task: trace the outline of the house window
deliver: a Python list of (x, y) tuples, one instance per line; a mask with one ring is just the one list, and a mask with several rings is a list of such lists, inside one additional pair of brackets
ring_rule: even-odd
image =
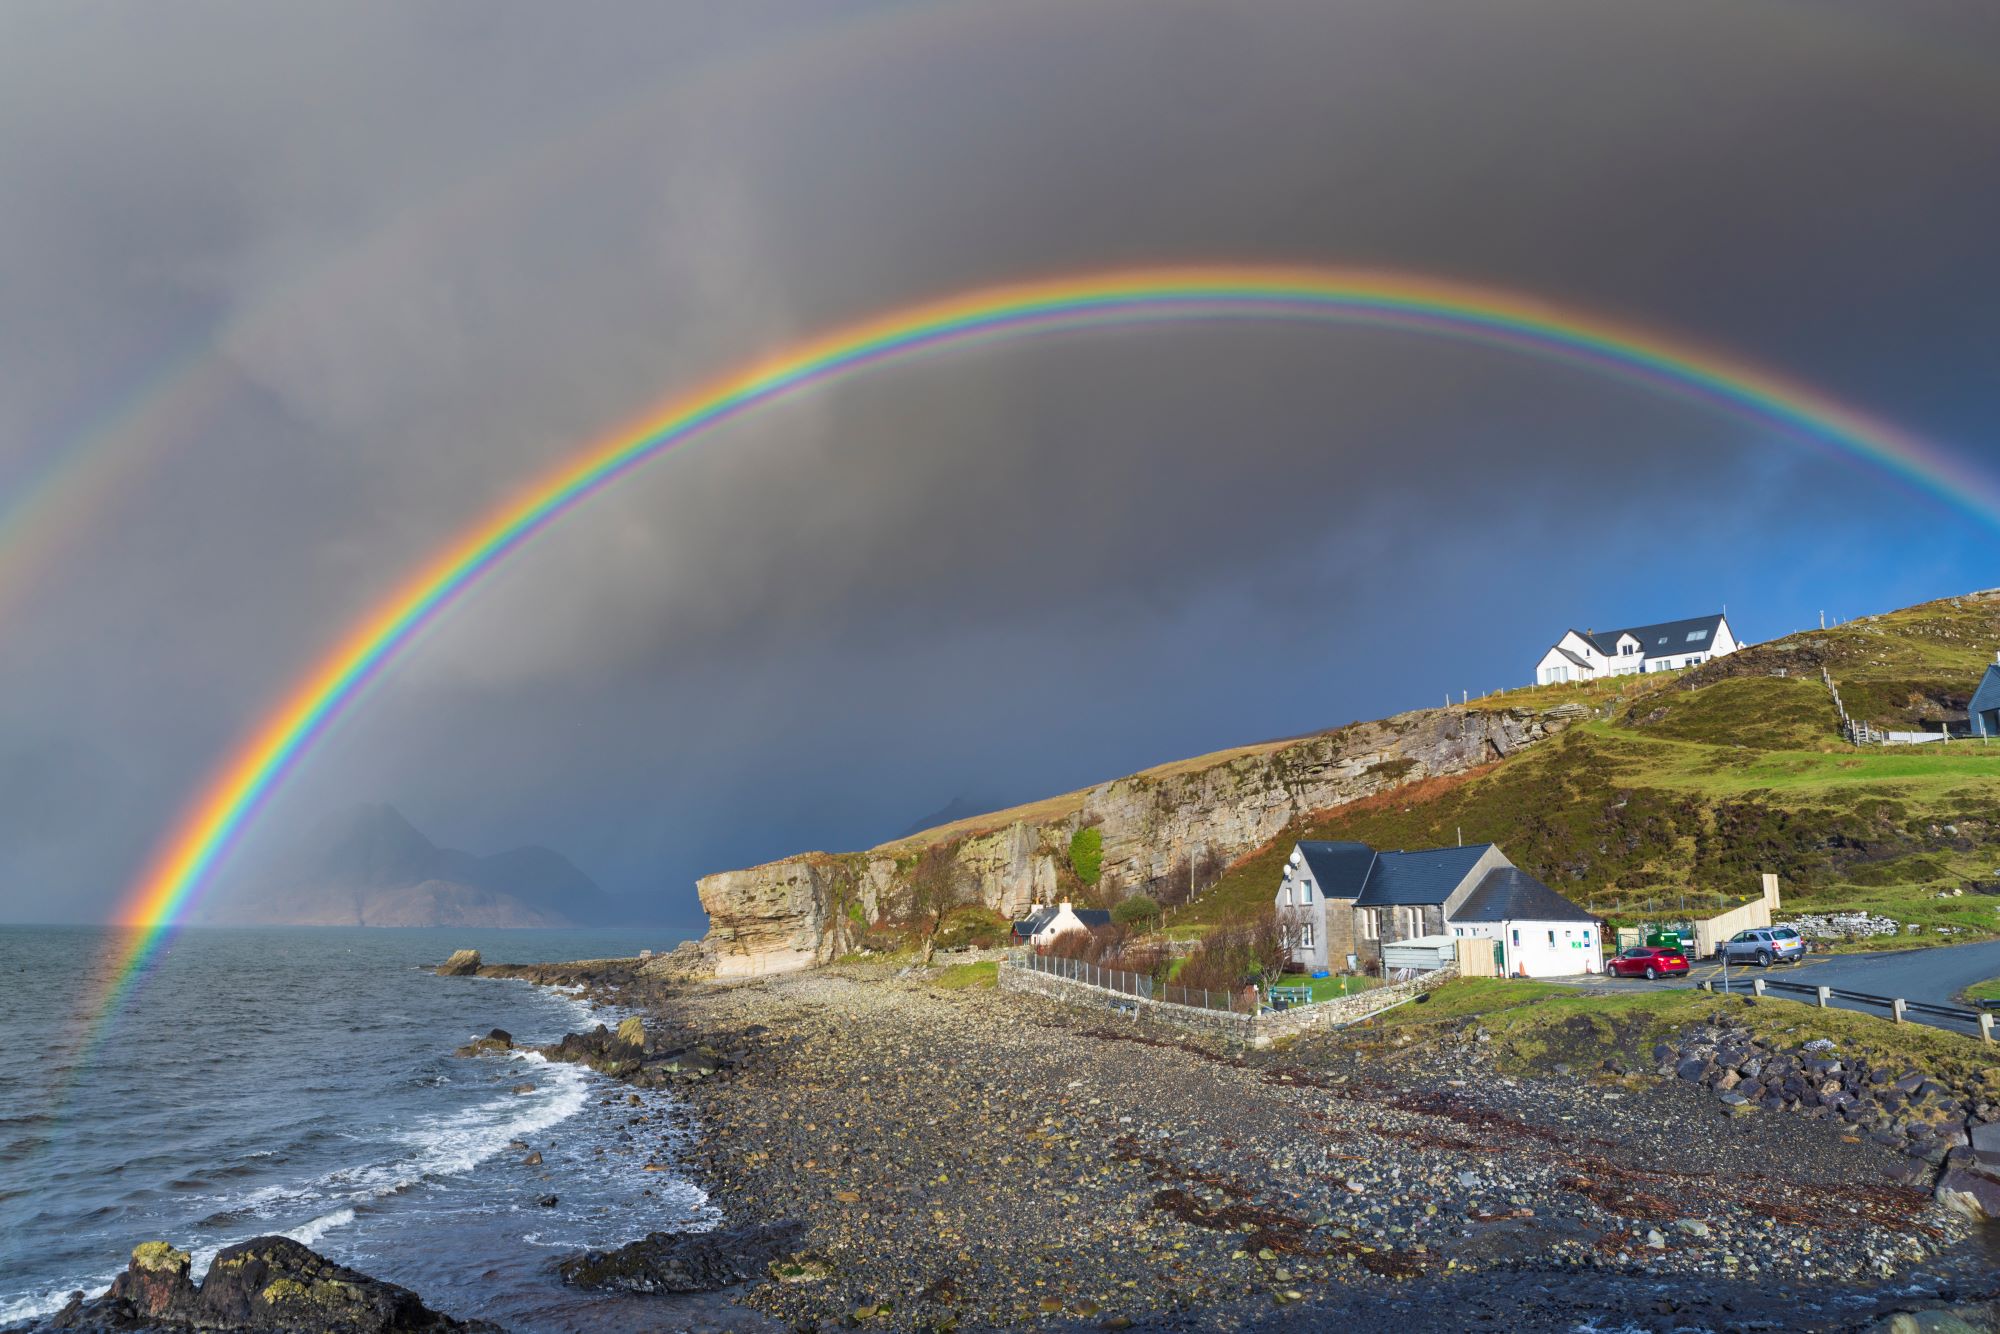
[(1310, 950), (1314, 947), (1313, 932), (1311, 923), (1301, 925), (1299, 932), (1299, 949)]
[(1361, 913), (1361, 925), (1364, 939), (1373, 940), (1378, 939), (1378, 927), (1373, 910), (1366, 910)]
[(1512, 943), (1515, 947), (1519, 947), (1521, 942), (1519, 929), (1517, 927), (1511, 931)]
[(1549, 946), (1554, 946), (1556, 943), (1556, 937), (1554, 929), (1549, 929), (1547, 932)]

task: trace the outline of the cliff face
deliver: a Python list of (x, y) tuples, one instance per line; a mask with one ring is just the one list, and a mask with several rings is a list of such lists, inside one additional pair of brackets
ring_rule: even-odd
[(1408, 782), (1455, 774), (1506, 757), (1564, 730), (1588, 712), (1576, 704), (1545, 711), (1423, 710), (1292, 741), (1252, 747), (1168, 765), (1059, 798), (945, 826), (859, 854), (811, 853), (703, 878), (697, 887), (711, 926), (705, 942), (722, 978), (787, 971), (829, 961), (851, 950), (864, 925), (894, 903), (919, 850), (951, 842), (969, 895), (1010, 918), (1057, 896), (1059, 863), (1076, 828), (1095, 823), (1103, 838), (1102, 875), (1133, 891), (1160, 884), (1203, 857), (1233, 860), (1263, 845), (1297, 820)]

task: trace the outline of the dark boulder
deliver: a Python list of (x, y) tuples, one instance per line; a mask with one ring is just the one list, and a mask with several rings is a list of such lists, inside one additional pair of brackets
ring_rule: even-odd
[(79, 1293), (63, 1311), (41, 1323), (22, 1326), (19, 1330), (157, 1331), (161, 1334), (191, 1334), (195, 1331), (229, 1331), (238, 1334), (414, 1334), (500, 1334), (498, 1327), (485, 1322), (462, 1322), (428, 1309), (413, 1292), (337, 1265), (291, 1239), (273, 1236), (255, 1239), (221, 1250), (199, 1288), (189, 1278), (189, 1255), (159, 1241), (135, 1248), (128, 1268), (103, 1296), (86, 1302)]
[(511, 1051), (513, 1047), (511, 1035), (505, 1030), (495, 1028), (487, 1034), (458, 1049), (456, 1055), (463, 1057), (476, 1055), (486, 1052), (502, 1052)]
[(643, 1293), (694, 1293), (715, 1291), (766, 1276), (768, 1265), (797, 1251), (804, 1234), (802, 1223), (780, 1222), (717, 1231), (688, 1233), (658, 1232), (610, 1252), (587, 1252), (563, 1259), (557, 1266), (563, 1281), (573, 1286)]

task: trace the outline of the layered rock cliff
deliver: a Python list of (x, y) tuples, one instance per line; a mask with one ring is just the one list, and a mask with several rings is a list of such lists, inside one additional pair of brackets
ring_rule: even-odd
[(950, 845), (968, 896), (1009, 917), (1058, 895), (1061, 860), (1076, 829), (1095, 824), (1103, 837), (1102, 877), (1132, 890), (1158, 886), (1202, 860), (1235, 860), (1312, 815), (1408, 782), (1456, 774), (1506, 757), (1562, 731), (1588, 712), (1572, 703), (1546, 711), (1461, 709), (1422, 710), (1293, 740), (1249, 747), (1171, 764), (1046, 801), (961, 821), (856, 854), (809, 853), (701, 879), (697, 889), (711, 925), (705, 943), (722, 978), (786, 971), (829, 961), (853, 949), (867, 923), (892, 910), (921, 851), (930, 845)]

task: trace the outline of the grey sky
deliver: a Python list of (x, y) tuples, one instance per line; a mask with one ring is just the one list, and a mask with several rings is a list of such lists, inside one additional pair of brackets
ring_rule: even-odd
[[(0, 9), (0, 485), (17, 486), (181, 359), (214, 386), (195, 421), (158, 437), (11, 613), (0, 655), (0, 916), (89, 918), (115, 895), (213, 760), (336, 634), (437, 543), (541, 468), (700, 378), (833, 323), (954, 288), (1098, 266), (1230, 258), (1391, 265), (1541, 293), (1742, 350), (1979, 456), (1992, 454), (2000, 300), (2000, 13), (1919, 4), (1267, 3), (786, 4), (68, 5)], [(400, 663), (260, 819), (241, 867), (337, 802), (390, 799), (438, 841), (481, 851), (529, 840), (559, 847), (611, 889), (691, 921), (693, 875), (801, 848), (871, 843), (960, 793), (1021, 799), (1185, 753), (1516, 683), (1563, 625), (1729, 609), (1753, 638), (1798, 628), (1822, 604), (1851, 613), (1993, 581), (1993, 531), (1825, 455), (1695, 408), (1505, 354), (1364, 331), (1228, 328), (1079, 335), (929, 360), (816, 394), (732, 426), (596, 499), (507, 566)]]

